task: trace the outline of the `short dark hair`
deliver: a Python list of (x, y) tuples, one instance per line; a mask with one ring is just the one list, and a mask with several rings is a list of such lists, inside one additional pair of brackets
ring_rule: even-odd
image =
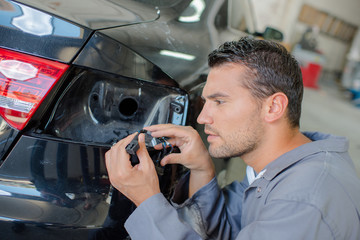
[(275, 42), (244, 37), (237, 41), (226, 42), (217, 49), (210, 53), (208, 57), (208, 63), (210, 68), (216, 67), (228, 63), (236, 63), (244, 65), (247, 69), (249, 73), (249, 77), (243, 82), (243, 86), (249, 89), (253, 97), (258, 100), (261, 100), (272, 95), (277, 92), (282, 92), (288, 97), (288, 111), (287, 116), (292, 127), (298, 127), (300, 124), (301, 108), (301, 104), (303, 96), (303, 86), (301, 70), (297, 61), (283, 46)]

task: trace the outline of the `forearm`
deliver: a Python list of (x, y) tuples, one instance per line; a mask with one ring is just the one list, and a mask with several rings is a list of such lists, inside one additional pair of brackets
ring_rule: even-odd
[(188, 198), (188, 191), (190, 175), (186, 176), (181, 180), (176, 188), (172, 199), (174, 207), (177, 209), (180, 219), (190, 225), (205, 239), (233, 239), (240, 230), (241, 222), (240, 224), (242, 208), (241, 201), (244, 189), (248, 186), (238, 182), (235, 182), (224, 189), (221, 190), (218, 185), (215, 176), (210, 182), (200, 189), (190, 198)]
[(192, 239), (202, 239), (191, 227), (180, 220), (176, 210), (165, 198), (162, 194), (157, 194), (143, 202), (133, 213), (128, 219), (125, 224), (126, 229), (133, 240), (139, 239), (147, 239), (162, 240), (171, 239), (175, 240)]
[(190, 171), (189, 186), (189, 198), (190, 198), (200, 189), (211, 181), (215, 176), (215, 171), (213, 167), (211, 167), (206, 171), (200, 171), (192, 170)]

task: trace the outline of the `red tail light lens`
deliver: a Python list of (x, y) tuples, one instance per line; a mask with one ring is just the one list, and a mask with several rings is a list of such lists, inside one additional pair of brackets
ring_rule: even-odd
[(24, 128), (34, 113), (56, 82), (63, 74), (69, 66), (65, 64), (44, 59), (0, 48), (0, 115), (13, 127), (20, 130)]

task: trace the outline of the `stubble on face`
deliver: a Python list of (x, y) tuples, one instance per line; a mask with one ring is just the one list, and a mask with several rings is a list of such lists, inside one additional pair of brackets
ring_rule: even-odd
[(210, 143), (209, 148), (209, 152), (212, 157), (219, 158), (238, 157), (242, 157), (247, 154), (252, 152), (257, 149), (263, 135), (264, 127), (260, 120), (259, 109), (254, 109), (253, 114), (248, 118), (247, 122), (236, 128), (234, 128), (234, 131), (226, 135), (222, 135), (221, 130), (206, 125), (205, 129), (211, 132), (216, 132), (223, 142), (220, 143)]
[[(261, 119), (262, 109), (262, 103), (253, 97), (248, 87), (244, 87), (242, 81), (249, 81), (249, 71), (243, 66), (235, 63), (222, 65), (212, 69), (209, 74), (208, 79), (203, 91), (203, 98), (210, 103), (203, 109), (198, 119), (198, 122), (205, 125), (205, 133), (209, 134), (208, 140), (209, 142), (209, 152), (212, 157), (221, 158), (239, 156), (241, 157), (255, 150), (261, 142), (263, 135), (265, 126)], [(217, 102), (219, 99), (221, 103)]]

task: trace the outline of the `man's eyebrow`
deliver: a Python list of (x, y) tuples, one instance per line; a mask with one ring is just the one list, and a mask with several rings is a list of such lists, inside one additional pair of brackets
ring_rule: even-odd
[(206, 99), (204, 98), (209, 99), (223, 98), (229, 97), (230, 96), (224, 93), (222, 93), (218, 92), (220, 93), (216, 93), (206, 96), (201, 96), (202, 99)]

